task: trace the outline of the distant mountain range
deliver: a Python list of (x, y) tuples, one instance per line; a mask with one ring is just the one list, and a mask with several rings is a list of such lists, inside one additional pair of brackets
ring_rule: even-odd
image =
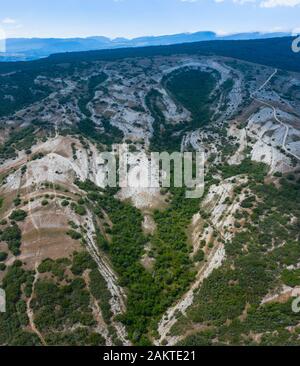
[(292, 34), (279, 32), (275, 33), (262, 33), (258, 32), (246, 33), (240, 33), (231, 35), (221, 36), (209, 31), (204, 31), (193, 33), (184, 33), (172, 35), (139, 37), (134, 39), (118, 38), (112, 39), (105, 37), (99, 36), (83, 38), (19, 38), (11, 38), (6, 40), (6, 53), (0, 53), (0, 61), (25, 61), (43, 58), (55, 53), (73, 52), (95, 50), (135, 47), (166, 45), (203, 41), (222, 40), (239, 40), (262, 39), (290, 36)]

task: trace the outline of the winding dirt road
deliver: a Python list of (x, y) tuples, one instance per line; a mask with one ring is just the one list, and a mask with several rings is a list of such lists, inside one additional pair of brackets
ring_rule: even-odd
[(277, 111), (275, 107), (271, 104), (263, 100), (256, 97), (255, 94), (265, 88), (265, 87), (273, 78), (277, 73), (279, 71), (276, 69), (261, 86), (255, 92), (251, 94), (251, 97), (256, 101), (272, 109), (274, 118), (278, 123), (285, 127), (286, 130), (285, 133), (282, 144), (282, 148), (286, 151), (286, 153), (292, 156), (298, 160), (300, 160), (300, 157), (292, 152), (286, 147), (286, 143), (289, 132), (289, 126), (285, 123), (279, 119)]

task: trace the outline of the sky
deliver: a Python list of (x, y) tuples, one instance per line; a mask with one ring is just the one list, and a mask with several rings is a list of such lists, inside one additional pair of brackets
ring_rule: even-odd
[(57, 37), (61, 38), (94, 36), (99, 35), (112, 38), (119, 37), (125, 37), (130, 38), (147, 35), (161, 35), (209, 30), (222, 34), (227, 34), (252, 31), (292, 31), (296, 32), (300, 30), (300, 0), (8, 0), (0, 0), (0, 33), (5, 31), (6, 37)]

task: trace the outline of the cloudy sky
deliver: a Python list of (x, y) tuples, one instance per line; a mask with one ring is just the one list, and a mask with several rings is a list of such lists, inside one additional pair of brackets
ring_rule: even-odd
[(133, 37), (147, 35), (171, 34), (185, 32), (193, 32), (203, 30), (210, 30), (224, 34), (251, 31), (291, 31), (300, 29), (300, 0), (9, 0), (1, 1), (0, 14), (0, 28), (5, 31), (8, 37), (64, 37), (102, 35), (110, 37)]

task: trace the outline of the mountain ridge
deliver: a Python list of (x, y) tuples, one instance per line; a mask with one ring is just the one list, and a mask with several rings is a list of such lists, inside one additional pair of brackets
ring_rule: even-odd
[(171, 35), (151, 36), (144, 36), (131, 39), (118, 37), (113, 39), (103, 36), (98, 36), (63, 38), (8, 38), (6, 41), (6, 53), (0, 53), (0, 61), (25, 61), (43, 58), (55, 53), (72, 52), (122, 48), (167, 45), (218, 40), (238, 40), (261, 39), (290, 36), (290, 33), (280, 32), (267, 33), (257, 32), (240, 33), (227, 35), (218, 35), (217, 33), (209, 31), (201, 31), (193, 33), (180, 33)]

